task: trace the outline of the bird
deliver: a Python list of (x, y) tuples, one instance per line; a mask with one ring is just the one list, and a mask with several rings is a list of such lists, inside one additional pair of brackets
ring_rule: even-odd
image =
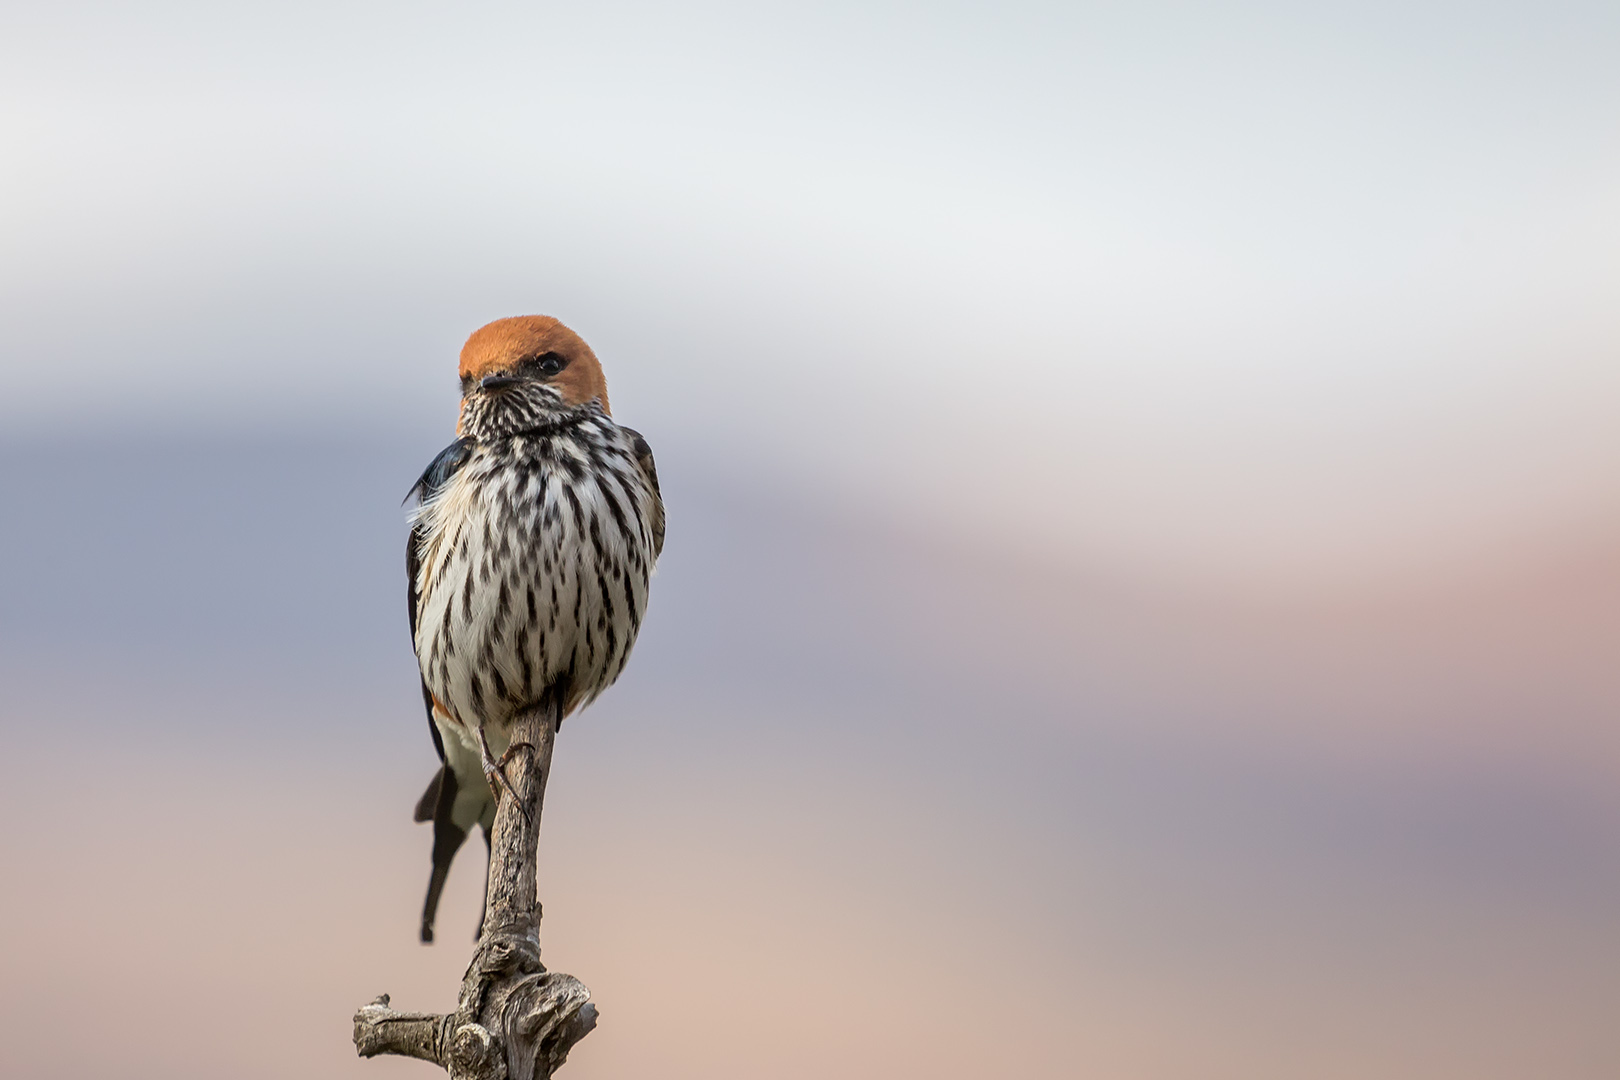
[(432, 867), (420, 925), (421, 942), (432, 942), (437, 908), (452, 860), (475, 825), (482, 829), (487, 853), (504, 778), (501, 767), (516, 714), (543, 701), (559, 701), (563, 718), (587, 706), (618, 678), (627, 662), (645, 614), (651, 577), (664, 545), (665, 515), (652, 451), (642, 434), (613, 420), (602, 366), (583, 338), (551, 316), (499, 318), (469, 336), (459, 356), (460, 408), (455, 440), (434, 458), (406, 497), (415, 499), (406, 552), (410, 629), (421, 678), (421, 692), (440, 766), (415, 808), (415, 820), (433, 823)]

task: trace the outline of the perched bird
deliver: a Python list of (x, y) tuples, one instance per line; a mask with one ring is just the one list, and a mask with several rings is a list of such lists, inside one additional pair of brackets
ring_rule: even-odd
[(487, 848), (503, 779), (498, 758), (510, 744), (510, 723), (519, 711), (552, 695), (565, 715), (590, 703), (620, 675), (645, 613), (650, 578), (664, 542), (664, 512), (651, 450), (640, 434), (613, 421), (601, 365), (583, 340), (553, 317), (531, 316), (496, 320), (473, 333), (460, 353), (461, 405), (456, 440), (436, 457), (411, 491), (418, 499), (406, 551), (410, 622), (432, 737), (443, 764), (416, 807), (416, 821), (433, 821), (432, 870), (421, 921), (421, 940), (431, 942), (436, 911), (451, 861), (475, 824), (482, 827)]

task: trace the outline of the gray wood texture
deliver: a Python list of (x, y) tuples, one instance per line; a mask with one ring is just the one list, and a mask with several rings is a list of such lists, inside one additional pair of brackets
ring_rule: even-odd
[(359, 1009), (354, 1017), (354, 1043), (361, 1057), (394, 1054), (431, 1061), (445, 1068), (453, 1080), (532, 1080), (550, 1077), (565, 1060), (570, 1049), (594, 1027), (598, 1015), (587, 988), (570, 975), (547, 971), (540, 959), (539, 928), (542, 911), (537, 899), (536, 858), (542, 806), (560, 714), (561, 701), (550, 697), (515, 717), (505, 772), (518, 798), (501, 793), (495, 819), (483, 930), (462, 984), (456, 1011), (448, 1015), (402, 1012), (390, 1008), (388, 994)]

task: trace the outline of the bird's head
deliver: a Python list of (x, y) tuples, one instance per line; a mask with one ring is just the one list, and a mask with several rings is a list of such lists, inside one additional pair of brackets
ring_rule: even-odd
[(610, 410), (602, 367), (590, 348), (576, 333), (549, 316), (520, 316), (493, 321), (473, 333), (459, 354), (462, 401), (458, 433), (475, 438), (492, 438), (537, 428), (582, 412), (600, 409), (605, 415)]

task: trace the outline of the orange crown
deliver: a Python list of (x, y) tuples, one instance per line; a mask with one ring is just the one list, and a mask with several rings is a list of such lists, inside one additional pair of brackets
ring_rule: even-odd
[(569, 361), (563, 370), (549, 381), (568, 405), (582, 405), (594, 399), (599, 400), (604, 411), (611, 416), (605, 379), (599, 362), (590, 347), (575, 333), (556, 319), (548, 316), (520, 316), (495, 320), (477, 330), (469, 337), (460, 354), (459, 373), (462, 378), (478, 379), (510, 370), (522, 361), (554, 352)]

